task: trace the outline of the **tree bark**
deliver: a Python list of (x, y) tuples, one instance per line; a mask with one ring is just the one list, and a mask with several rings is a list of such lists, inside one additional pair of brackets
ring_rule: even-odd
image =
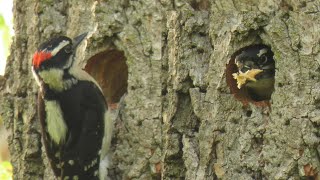
[[(78, 63), (93, 75), (102, 86), (111, 109), (125, 92), (127, 93), (120, 108), (120, 115), (115, 124), (115, 131), (112, 149), (112, 163), (111, 179), (286, 179), (319, 178), (320, 162), (320, 33), (320, 4), (318, 0), (310, 1), (286, 0), (277, 1), (269, 0), (260, 1), (250, 0), (191, 0), (183, 1), (155, 0), (64, 1), (60, 2), (33, 0), (20, 1), (14, 0), (15, 35), (5, 74), (5, 81), (1, 89), (1, 115), (10, 134), (8, 139), (14, 171), (14, 179), (52, 179), (52, 174), (45, 159), (45, 154), (42, 149), (41, 138), (36, 112), (36, 103), (37, 87), (30, 71), (32, 55), (40, 43), (56, 35), (65, 35), (72, 37), (87, 31), (92, 33), (86, 45), (82, 45), (78, 55), (82, 60)], [(263, 44), (271, 46), (276, 64), (275, 90), (270, 101), (270, 107), (261, 107), (251, 103), (246, 107), (231, 94), (226, 79), (226, 66), (233, 54), (243, 47), (256, 44)], [(101, 67), (95, 66), (100, 61)]]

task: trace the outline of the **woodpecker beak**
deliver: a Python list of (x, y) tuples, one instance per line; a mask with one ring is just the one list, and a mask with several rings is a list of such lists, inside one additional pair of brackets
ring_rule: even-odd
[(78, 36), (73, 39), (73, 49), (75, 50), (81, 42), (85, 39), (88, 34), (88, 32), (84, 33)]

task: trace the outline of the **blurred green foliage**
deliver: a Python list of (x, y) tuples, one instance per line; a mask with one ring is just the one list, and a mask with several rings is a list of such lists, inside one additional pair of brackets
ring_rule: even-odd
[(1, 162), (0, 165), (0, 180), (12, 180), (12, 164), (11, 166), (10, 162), (4, 161), (5, 162)]
[(6, 58), (9, 54), (9, 47), (11, 38), (9, 26), (6, 23), (4, 18), (2, 14), (0, 14), (0, 32), (1, 40), (3, 44), (3, 46), (5, 49), (4, 54)]
[[(6, 58), (9, 54), (9, 48), (11, 39), (10, 28), (8, 24), (6, 24), (6, 22), (2, 14), (0, 14), (0, 44), (1, 42), (3, 49), (4, 47), (4, 54), (5, 58), (1, 57), (0, 61), (6, 61)], [(1, 163), (0, 161), (0, 180), (12, 180), (12, 166), (10, 162), (6, 161), (2, 161)], [(0, 119), (0, 130), (3, 125), (3, 122), (1, 116)], [(0, 4), (3, 5), (4, 5), (2, 0), (0, 0)], [(0, 156), (0, 160), (2, 159)], [(12, 20), (12, 17), (11, 18)]]

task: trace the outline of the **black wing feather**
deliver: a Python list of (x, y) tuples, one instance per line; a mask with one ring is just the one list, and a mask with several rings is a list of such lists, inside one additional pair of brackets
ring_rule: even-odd
[[(80, 81), (71, 88), (61, 93), (53, 95), (48, 94), (48, 97), (55, 97), (59, 103), (68, 128), (68, 131), (65, 144), (58, 146), (52, 141), (47, 133), (43, 133), (43, 136), (47, 153), (52, 167), (56, 176), (63, 178), (68, 176), (72, 179), (73, 176), (78, 176), (79, 179), (98, 179), (96, 170), (98, 170), (100, 159), (98, 153), (100, 151), (102, 144), (102, 140), (104, 132), (104, 116), (106, 109), (106, 104), (103, 96), (99, 88), (94, 83), (85, 81)], [(41, 125), (44, 132), (46, 132), (45, 113), (43, 107), (39, 112)], [(55, 156), (57, 150), (61, 151), (60, 158)], [(63, 163), (61, 169), (55, 165)]]

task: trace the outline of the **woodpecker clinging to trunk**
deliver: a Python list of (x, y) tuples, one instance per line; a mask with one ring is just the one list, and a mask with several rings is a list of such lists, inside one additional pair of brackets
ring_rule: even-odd
[[(108, 117), (107, 106), (104, 97), (100, 88), (93, 78), (74, 63), (75, 59), (75, 54), (77, 47), (87, 35), (87, 32), (73, 39), (63, 36), (51, 39), (40, 46), (33, 56), (32, 69), (33, 74), (40, 88), (38, 96), (38, 113), (42, 130), (42, 136), (47, 155), (54, 173), (58, 179), (67, 179), (92, 180), (99, 179), (99, 169), (101, 150), (103, 144), (103, 156), (110, 145), (112, 130), (112, 123)], [(104, 137), (104, 132), (109, 135)]]

